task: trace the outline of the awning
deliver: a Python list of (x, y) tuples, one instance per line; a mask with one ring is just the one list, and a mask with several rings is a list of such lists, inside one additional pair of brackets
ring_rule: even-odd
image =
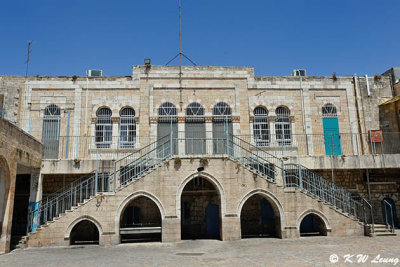
[(400, 100), (400, 96), (397, 96), (387, 101), (380, 104), (379, 105), (379, 106), (389, 104), (394, 103)]

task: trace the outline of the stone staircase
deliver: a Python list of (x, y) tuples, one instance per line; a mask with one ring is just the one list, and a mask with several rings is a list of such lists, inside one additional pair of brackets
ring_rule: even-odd
[(389, 226), (390, 225), (380, 224), (374, 224), (374, 231), (372, 231), (372, 224), (371, 226), (370, 224), (366, 226), (368, 235), (372, 237), (377, 236), (397, 236), (397, 235), (396, 231)]
[[(72, 212), (101, 193), (112, 192), (118, 192), (134, 181), (152, 172), (173, 156), (173, 145), (176, 141), (167, 136), (115, 162), (114, 173), (106, 174), (95, 171), (93, 175), (84, 179), (80, 179), (61, 190), (46, 202), (40, 203), (39, 209), (32, 211), (29, 215), (30, 229), (34, 232), (39, 232), (68, 212)], [(370, 222), (370, 216), (369, 209), (372, 208), (366, 200), (330, 182), (325, 178), (298, 164), (286, 164), (280, 159), (262, 150), (235, 136), (230, 136), (226, 142), (226, 155), (232, 160), (249, 169), (254, 173), (275, 184), (280, 179), (284, 188), (293, 189), (298, 189), (303, 193), (329, 206), (336, 211), (361, 222), (368, 226)], [(379, 226), (374, 230), (380, 235), (393, 235), (393, 232), (388, 233), (386, 228)], [(27, 236), (22, 238), (18, 244), (22, 248), (31, 234)], [(373, 230), (369, 228), (369, 233)]]

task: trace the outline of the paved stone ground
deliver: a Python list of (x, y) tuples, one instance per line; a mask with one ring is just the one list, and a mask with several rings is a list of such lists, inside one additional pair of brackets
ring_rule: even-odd
[[(394, 266), (390, 263), (375, 263), (371, 262), (379, 253), (381, 258), (400, 258), (400, 237), (378, 237), (374, 238), (364, 237), (355, 237), (351, 238), (345, 237), (309, 237), (292, 240), (270, 239), (247, 239), (230, 242), (224, 242), (213, 240), (206, 240), (184, 241), (177, 243), (164, 244), (158, 243), (124, 244), (109, 247), (91, 246), (60, 247), (54, 248), (32, 248), (21, 250), (15, 250), (8, 254), (0, 255), (0, 266), (116, 266), (120, 267), (125, 266), (237, 266), (322, 266), (328, 265), (335, 266), (344, 265), (344, 254), (364, 254), (369, 256), (367, 263), (372, 266)], [(339, 258), (337, 264), (332, 264), (329, 259), (331, 254), (336, 254)], [(348, 265), (358, 265), (356, 255)], [(400, 262), (396, 265), (400, 266)]]

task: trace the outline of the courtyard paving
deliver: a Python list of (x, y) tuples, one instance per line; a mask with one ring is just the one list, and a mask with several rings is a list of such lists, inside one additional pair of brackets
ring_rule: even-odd
[[(213, 240), (190, 240), (177, 243), (158, 243), (124, 244), (113, 246), (82, 246), (20, 249), (15, 250), (8, 254), (0, 255), (0, 267), (7, 266), (132, 266), (259, 266), (340, 266), (344, 265), (400, 266), (400, 237), (377, 237), (373, 238), (365, 237), (307, 237), (298, 239), (244, 239), (239, 241), (225, 242)], [(365, 262), (358, 263), (360, 259)]]

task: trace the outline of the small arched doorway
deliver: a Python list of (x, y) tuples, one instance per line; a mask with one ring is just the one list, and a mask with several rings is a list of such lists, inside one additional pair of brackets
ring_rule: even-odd
[(182, 191), (181, 200), (181, 239), (220, 239), (220, 197), (217, 188), (208, 180), (202, 177), (196, 177), (188, 182)]
[(155, 202), (149, 198), (145, 196), (139, 196), (128, 203), (121, 214), (120, 223), (120, 231), (121, 243), (136, 242), (140, 242), (161, 241), (161, 229), (162, 225), (161, 214), (159, 209)]
[(263, 196), (259, 194), (256, 194), (247, 199), (242, 208), (240, 216), (241, 228), (241, 232), (242, 238), (261, 237), (281, 237), (279, 211), (275, 206)]
[(322, 218), (314, 213), (310, 213), (303, 218), (300, 224), (300, 236), (326, 236), (327, 234), (327, 228)]
[(99, 232), (97, 227), (94, 223), (89, 220), (82, 220), (73, 227), (70, 234), (70, 245), (90, 245), (99, 244)]

